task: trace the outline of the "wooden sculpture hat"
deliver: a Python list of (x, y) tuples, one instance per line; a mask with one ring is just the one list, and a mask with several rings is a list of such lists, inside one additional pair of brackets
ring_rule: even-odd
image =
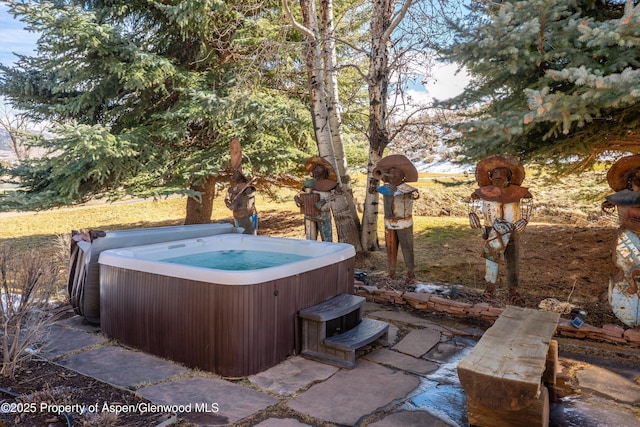
[(316, 165), (320, 165), (324, 167), (328, 172), (328, 179), (333, 181), (337, 181), (337, 176), (334, 168), (328, 161), (323, 158), (319, 156), (313, 156), (307, 160), (305, 166), (306, 170), (310, 173)]
[(635, 155), (627, 156), (620, 159), (613, 164), (607, 173), (607, 182), (614, 191), (620, 191), (627, 188), (628, 184), (628, 180), (631, 172), (640, 167), (640, 153)]
[(405, 176), (404, 179), (405, 182), (414, 182), (418, 181), (418, 171), (410, 160), (403, 155), (396, 154), (392, 154), (381, 159), (373, 170), (373, 177), (377, 179), (381, 179), (383, 175), (383, 172), (392, 168), (397, 168), (402, 170)]
[(318, 191), (327, 192), (332, 190), (336, 188), (338, 185), (337, 181), (329, 179), (319, 179), (315, 181), (313, 188), (313, 189)]
[(510, 184), (519, 185), (522, 183), (525, 177), (525, 171), (524, 167), (516, 157), (506, 154), (496, 154), (484, 158), (477, 164), (475, 172), (476, 180), (480, 187), (491, 185), (490, 173), (497, 167), (504, 167), (510, 170), (512, 174), (510, 181)]

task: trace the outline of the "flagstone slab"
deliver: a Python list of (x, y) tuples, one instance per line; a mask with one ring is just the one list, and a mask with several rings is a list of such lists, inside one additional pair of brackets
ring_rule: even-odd
[(378, 349), (362, 357), (370, 361), (390, 366), (420, 375), (424, 375), (434, 371), (440, 366), (437, 363), (414, 357), (401, 353), (387, 349)]
[(575, 374), (581, 389), (588, 389), (609, 397), (617, 401), (627, 403), (636, 403), (640, 402), (640, 387), (637, 383), (609, 370), (591, 365), (585, 365), (581, 369), (577, 369)]
[(100, 326), (89, 322), (83, 317), (78, 315), (76, 315), (61, 320), (56, 323), (66, 326), (87, 332), (97, 333), (101, 330)]
[(312, 383), (324, 380), (337, 372), (339, 368), (334, 366), (314, 361), (298, 356), (288, 359), (265, 371), (248, 377), (249, 381), (263, 389), (279, 395), (287, 396), (303, 388), (307, 387)]
[(405, 311), (396, 311), (380, 310), (369, 312), (367, 316), (382, 320), (384, 320), (405, 323), (412, 326), (431, 329), (437, 331), (444, 331), (448, 330), (444, 327), (421, 317), (415, 316)]
[(400, 426), (405, 427), (423, 427), (427, 426), (432, 427), (449, 427), (450, 425), (424, 411), (399, 411), (391, 414), (379, 421), (369, 424), (370, 427), (396, 427)]
[(85, 332), (56, 325), (52, 325), (49, 329), (46, 339), (47, 343), (41, 349), (41, 355), (47, 359), (52, 360), (59, 356), (85, 348), (101, 344), (106, 344), (109, 340), (104, 337), (91, 333)]
[(400, 371), (390, 369), (374, 363), (359, 359), (355, 369), (349, 370), (343, 369), (325, 381), (314, 385), (286, 404), (292, 409), (327, 422), (344, 425), (354, 425), (363, 417), (368, 415), (381, 408), (385, 408), (393, 402), (406, 397), (408, 393), (415, 389), (420, 383), (418, 378)]
[(430, 360), (445, 363), (449, 361), (455, 357), (462, 350), (467, 347), (463, 344), (452, 342), (441, 342), (428, 352), (425, 357)]
[(366, 316), (390, 322), (399, 322), (408, 324), (409, 326), (416, 327), (438, 331), (450, 336), (456, 335), (469, 336), (481, 336), (484, 330), (469, 326), (460, 324), (454, 320), (448, 320), (446, 324), (439, 324), (419, 316), (417, 316), (405, 311), (378, 310), (369, 312)]
[[(562, 414), (556, 422), (549, 425), (566, 426), (581, 426), (632, 427), (640, 426), (640, 422), (637, 414), (637, 410), (627, 404), (617, 402), (597, 396), (587, 396), (582, 396), (581, 400), (573, 399), (566, 399), (563, 401)], [(553, 412), (551, 421), (556, 421), (553, 417)]]
[(278, 418), (270, 418), (260, 423), (255, 425), (255, 427), (291, 427), (310, 426), (310, 424), (303, 423), (295, 419), (289, 418), (284, 419)]
[(188, 369), (171, 362), (145, 353), (129, 350), (116, 346), (106, 346), (97, 349), (86, 351), (60, 359), (58, 363), (73, 370), (111, 384), (132, 389), (142, 384), (151, 384), (165, 380), (173, 376), (185, 373)]
[(435, 346), (440, 343), (441, 337), (441, 333), (439, 332), (426, 329), (414, 329), (407, 334), (401, 341), (392, 347), (392, 349), (415, 357), (420, 357), (430, 351)]
[(189, 405), (190, 411), (181, 414), (181, 418), (185, 418), (194, 423), (201, 425), (230, 425), (239, 420), (264, 410), (268, 407), (278, 403), (279, 399), (249, 388), (227, 381), (216, 378), (204, 377), (195, 377), (171, 381), (138, 389), (137, 393), (154, 403), (161, 405)]

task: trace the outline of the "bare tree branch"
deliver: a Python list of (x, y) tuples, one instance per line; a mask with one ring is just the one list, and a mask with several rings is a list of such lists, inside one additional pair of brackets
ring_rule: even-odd
[(288, 4), (288, 0), (282, 0), (282, 4), (286, 15), (289, 20), (293, 26), (304, 34), (312, 40), (315, 40), (316, 38), (315, 34), (310, 30), (295, 20)]
[(404, 18), (407, 12), (413, 3), (413, 0), (407, 0), (404, 4), (400, 11), (397, 13), (392, 22), (385, 32), (382, 36), (383, 39), (390, 39), (391, 34)]
[(11, 142), (10, 147), (17, 159), (20, 161), (24, 160), (29, 157), (29, 148), (24, 143), (21, 137), (21, 134), (26, 132), (29, 121), (25, 115), (10, 112), (6, 105), (3, 105), (0, 109), (0, 127), (4, 129), (8, 135)]

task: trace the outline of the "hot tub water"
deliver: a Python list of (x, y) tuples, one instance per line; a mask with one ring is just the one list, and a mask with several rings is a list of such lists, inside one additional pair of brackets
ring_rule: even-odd
[(283, 253), (276, 253), (264, 251), (250, 250), (217, 250), (162, 259), (160, 261), (165, 262), (204, 268), (225, 270), (232, 271), (255, 270), (279, 266), (308, 259), (309, 257), (295, 254)]

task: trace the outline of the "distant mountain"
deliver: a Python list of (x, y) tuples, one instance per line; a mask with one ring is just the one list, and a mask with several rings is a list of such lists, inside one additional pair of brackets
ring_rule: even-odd
[(0, 150), (9, 149), (9, 144), (8, 146), (10, 139), (9, 134), (4, 129), (0, 128)]
[(11, 146), (10, 139), (9, 135), (4, 129), (0, 128), (0, 160), (15, 160), (15, 155), (13, 151), (10, 147)]

